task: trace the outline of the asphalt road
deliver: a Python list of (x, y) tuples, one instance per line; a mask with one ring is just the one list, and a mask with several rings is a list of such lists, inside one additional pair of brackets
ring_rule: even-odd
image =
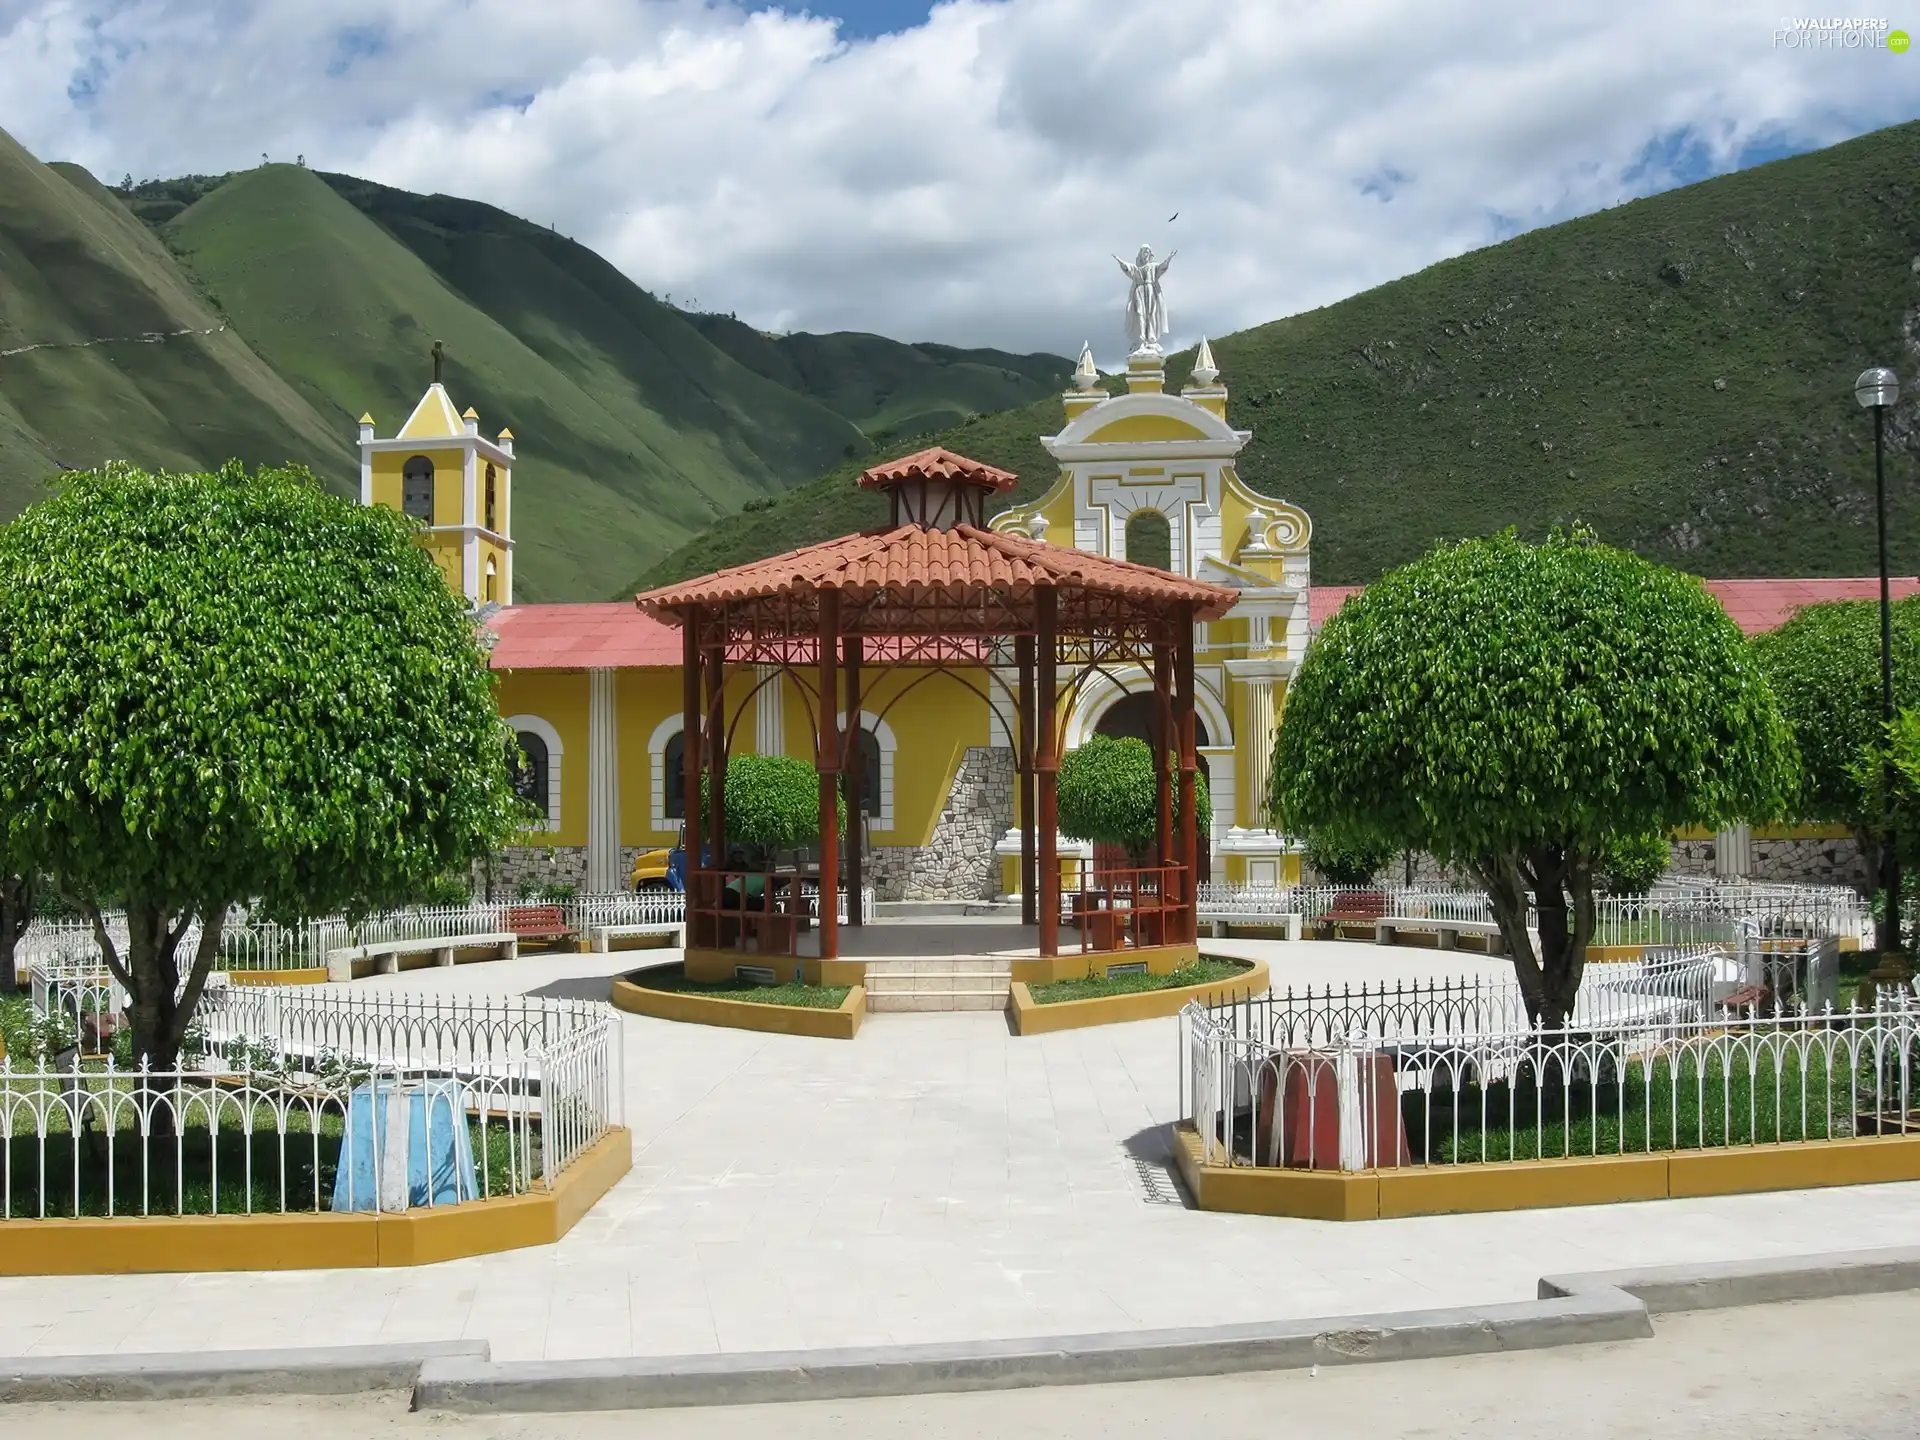
[(1736, 1434), (1745, 1440), (1797, 1437), (1908, 1438), (1920, 1433), (1920, 1374), (1912, 1360), (1912, 1338), (1920, 1326), (1920, 1294), (1901, 1293), (1659, 1318), (1654, 1340), (1462, 1359), (1198, 1380), (724, 1409), (466, 1417), (409, 1414), (404, 1395), (127, 1404), (77, 1403), (0, 1408), (0, 1435), (10, 1440), (70, 1440), (75, 1433), (139, 1435), (144, 1440), (354, 1440), (412, 1436), (491, 1440), (562, 1436), (566, 1440), (821, 1440), (825, 1437), (931, 1440), (1018, 1435), (1024, 1440), (1160, 1440), (1186, 1434), (1226, 1437), (1551, 1437), (1555, 1440)]

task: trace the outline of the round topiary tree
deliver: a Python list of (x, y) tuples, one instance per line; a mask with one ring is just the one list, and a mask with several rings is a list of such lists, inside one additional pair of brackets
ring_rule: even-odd
[(1606, 842), (1600, 858), (1601, 880), (1608, 892), (1617, 895), (1645, 895), (1671, 865), (1671, 846), (1665, 832), (1650, 832), (1614, 836)]
[[(1352, 840), (1423, 851), (1472, 873), (1487, 891), (1534, 1022), (1557, 1028), (1572, 1012), (1594, 923), (1593, 875), (1611, 837), (1777, 815), (1795, 779), (1795, 755), (1786, 721), (1740, 631), (1698, 581), (1575, 532), (1532, 546), (1509, 534), (1439, 548), (1366, 588), (1330, 620), (1295, 674), (1273, 756), (1273, 811), (1296, 834), (1326, 828)], [(1526, 924), (1530, 892), (1538, 910), (1539, 950)]]
[(1371, 883), (1392, 858), (1394, 850), (1376, 843), (1355, 844), (1324, 832), (1307, 835), (1305, 842), (1305, 860), (1332, 885), (1341, 888), (1363, 887)]
[[(770, 851), (808, 845), (819, 839), (820, 779), (817, 769), (804, 759), (787, 756), (736, 755), (727, 758), (724, 813), (727, 845)], [(844, 795), (836, 796), (839, 833), (846, 834), (846, 809)], [(702, 777), (703, 805), (708, 801), (706, 779)], [(711, 824), (710, 803), (705, 812)]]
[[(1152, 749), (1139, 738), (1095, 735), (1062, 758), (1057, 781), (1057, 815), (1061, 833), (1074, 839), (1123, 847), (1136, 866), (1141, 864), (1154, 845), (1158, 812)], [(1197, 772), (1195, 785), (1198, 831), (1203, 845), (1212, 823), (1211, 797), (1204, 774)], [(1169, 784), (1174, 824), (1178, 826), (1179, 796), (1177, 762), (1170, 759)]]
[[(1877, 601), (1841, 601), (1805, 606), (1776, 630), (1755, 637), (1751, 644), (1792, 730), (1801, 758), (1800, 782), (1791, 800), (1791, 815), (1797, 820), (1845, 824), (1852, 830), (1868, 862), (1870, 887), (1878, 888), (1886, 821), (1881, 809), (1883, 765), (1879, 609)], [(1908, 597), (1891, 606), (1895, 705), (1902, 712), (1920, 705), (1920, 597)], [(1897, 852), (1910, 858), (1920, 844), (1913, 811), (1896, 803), (1893, 812)], [(1890, 934), (1887, 949), (1899, 949), (1899, 936)]]
[[(134, 1053), (158, 1069), (171, 1069), (236, 901), (279, 919), (403, 904), (436, 878), (495, 850), (527, 822), (510, 786), (504, 756), (512, 737), (499, 718), (473, 622), (399, 513), (331, 497), (301, 468), (243, 471), (236, 462), (213, 474), (152, 474), (121, 464), (71, 476), (0, 532), (0, 851), (48, 881), (91, 920), (107, 965), (129, 994)], [(116, 899), (127, 910), (129, 942), (121, 954), (101, 918)], [(195, 919), (201, 932), (190, 954), (181, 945)]]

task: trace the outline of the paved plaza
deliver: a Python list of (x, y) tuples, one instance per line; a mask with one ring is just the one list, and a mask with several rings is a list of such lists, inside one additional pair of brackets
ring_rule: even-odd
[(1651, 1340), (1373, 1366), (1133, 1383), (716, 1408), (547, 1414), (409, 1414), (406, 1394), (126, 1403), (29, 1404), (9, 1412), (7, 1434), (23, 1440), (65, 1440), (78, 1427), (136, 1432), (146, 1440), (368, 1440), (372, 1437), (457, 1436), (464, 1440), (764, 1440), (837, 1440), (850, 1435), (946, 1440), (1015, 1435), (1036, 1440), (1162, 1440), (1168, 1436), (1423, 1437), (1427, 1440), (1554, 1436), (1559, 1440), (1736, 1434), (1747, 1440), (1801, 1440), (1806, 1437), (1888, 1440), (1912, 1436), (1920, 1388), (1910, 1362), (1911, 1337), (1920, 1321), (1920, 1295), (1905, 1292), (1659, 1317)]
[[(486, 1339), (496, 1360), (703, 1353), (984, 1339), (1214, 1324), (1531, 1299), (1539, 1275), (1876, 1247), (1909, 1241), (1920, 1218), (1920, 1184), (1344, 1225), (1200, 1213), (1183, 1208), (1161, 1162), (1179, 1096), (1176, 1020), (1014, 1038), (999, 1013), (878, 1015), (853, 1043), (754, 1034), (625, 1017), (627, 1117), (635, 1139), (635, 1168), (559, 1245), (409, 1270), (0, 1279), (0, 1355), (41, 1355)], [(605, 996), (609, 978), (639, 956), (554, 955), (357, 982), (354, 988)], [(1270, 961), (1279, 985), (1500, 969), (1503, 963), (1354, 944), (1211, 942)]]

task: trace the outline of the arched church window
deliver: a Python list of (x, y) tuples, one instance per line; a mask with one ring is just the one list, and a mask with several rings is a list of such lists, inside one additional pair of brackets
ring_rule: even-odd
[(497, 517), (497, 474), (495, 466), (489, 462), (485, 468), (485, 489), (484, 523), (487, 530), (498, 532)]
[(684, 732), (674, 734), (667, 742), (662, 753), (664, 789), (664, 814), (668, 819), (684, 820), (686, 816), (684, 759), (685, 755)]
[(1169, 521), (1161, 512), (1154, 510), (1137, 510), (1129, 517), (1125, 531), (1125, 560), (1166, 570), (1172, 569), (1171, 533)]
[(403, 509), (406, 514), (431, 524), (433, 520), (434, 486), (434, 465), (427, 456), (417, 455), (408, 459), (403, 465)]
[(878, 739), (871, 730), (863, 726), (859, 733), (861, 768), (861, 813), (870, 818), (880, 815), (883, 810), (881, 749)]
[(521, 730), (516, 732), (514, 745), (509, 746), (507, 757), (512, 786), (517, 794), (537, 807), (544, 817), (549, 811), (549, 749), (543, 737), (531, 731)]
[(495, 560), (489, 559), (486, 565), (483, 598), (484, 603), (495, 603), (497, 599), (497, 569)]

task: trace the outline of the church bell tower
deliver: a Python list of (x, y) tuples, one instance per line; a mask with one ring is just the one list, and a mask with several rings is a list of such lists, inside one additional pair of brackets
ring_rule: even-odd
[(458, 413), (442, 381), (443, 346), (434, 342), (432, 381), (405, 422), (392, 438), (378, 438), (373, 417), (364, 413), (359, 420), (361, 503), (398, 509), (421, 522), (420, 543), (430, 552), (450, 587), (476, 607), (513, 604), (513, 541), (511, 537), (511, 472), (514, 456), (512, 431), (503, 428), (494, 440), (480, 434), (478, 414), (471, 408)]

